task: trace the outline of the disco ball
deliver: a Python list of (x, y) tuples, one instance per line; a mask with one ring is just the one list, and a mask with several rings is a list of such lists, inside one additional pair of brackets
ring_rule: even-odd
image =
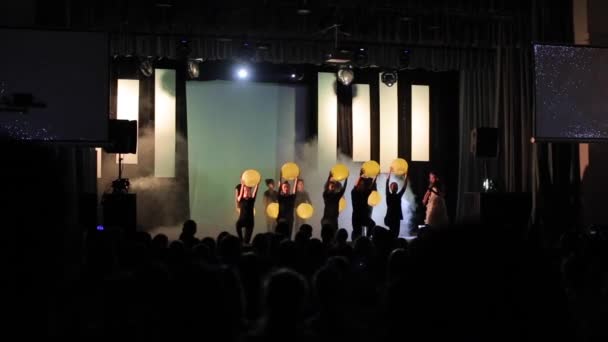
[(354, 78), (354, 73), (352, 69), (348, 68), (342, 68), (338, 71), (337, 75), (338, 79), (343, 85), (347, 86), (351, 84)]

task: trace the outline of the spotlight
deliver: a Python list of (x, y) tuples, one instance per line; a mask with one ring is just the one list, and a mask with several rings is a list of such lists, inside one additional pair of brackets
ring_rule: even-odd
[(383, 73), (382, 72), (381, 78), (382, 84), (383, 82), (386, 86), (391, 87), (398, 81), (398, 73), (395, 71), (387, 71)]
[(363, 67), (367, 65), (368, 61), (368, 53), (366, 48), (357, 48), (354, 53), (353, 60), (354, 64), (359, 67)]
[(249, 78), (250, 74), (250, 73), (248, 68), (244, 66), (238, 66), (236, 70), (236, 77), (239, 79), (244, 80)]
[(146, 58), (143, 58), (140, 62), (139, 66), (139, 70), (144, 77), (150, 77), (153, 73), (153, 65), (151, 56)]
[(191, 79), (195, 79), (199, 77), (200, 73), (200, 63), (203, 60), (199, 59), (192, 59), (188, 61), (187, 66), (188, 75)]
[(411, 50), (407, 49), (402, 49), (399, 56), (399, 64), (402, 69), (408, 68), (410, 64), (410, 62)]
[(337, 73), (338, 80), (344, 85), (347, 86), (351, 84), (354, 78), (354, 74), (353, 70), (349, 67), (341, 67)]

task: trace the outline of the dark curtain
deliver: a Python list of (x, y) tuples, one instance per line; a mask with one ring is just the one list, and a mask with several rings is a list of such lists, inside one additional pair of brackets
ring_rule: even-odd
[(351, 85), (346, 86), (339, 82), (336, 82), (336, 88), (338, 105), (337, 109), (337, 137), (338, 151), (344, 155), (352, 158), (353, 137), (352, 130), (352, 101), (353, 95), (352, 93), (353, 89)]

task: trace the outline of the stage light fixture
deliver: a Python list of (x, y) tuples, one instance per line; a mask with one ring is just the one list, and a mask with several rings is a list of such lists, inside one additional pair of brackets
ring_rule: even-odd
[(245, 80), (249, 78), (250, 76), (250, 72), (248, 67), (244, 66), (241, 65), (236, 68), (236, 76), (238, 79)]
[(395, 71), (385, 71), (387, 72), (383, 72), (381, 76), (381, 80), (386, 86), (391, 87), (398, 81), (398, 73)]
[(188, 75), (191, 79), (195, 79), (199, 77), (200, 73), (200, 64), (202, 61), (202, 59), (192, 59), (188, 61), (187, 66)]
[(154, 70), (153, 67), (152, 57), (147, 57), (140, 60), (139, 69), (139, 70), (144, 77), (150, 77), (153, 73)]
[(340, 68), (337, 73), (337, 77), (340, 82), (344, 85), (347, 86), (351, 84), (354, 78), (354, 73), (351, 67), (350, 66), (346, 66)]

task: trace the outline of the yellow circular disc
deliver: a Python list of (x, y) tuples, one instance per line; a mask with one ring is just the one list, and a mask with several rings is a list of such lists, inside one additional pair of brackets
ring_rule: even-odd
[(341, 197), (340, 201), (339, 199), (339, 212), (343, 211), (346, 207), (347, 205), (346, 199), (344, 197)]
[(271, 218), (277, 219), (279, 211), (279, 207), (278, 203), (274, 202), (272, 203), (270, 203), (266, 208), (266, 214)]
[(394, 174), (399, 175), (399, 176), (407, 174), (408, 170), (408, 164), (406, 160), (401, 158), (398, 158), (393, 161), (391, 165)]
[(254, 187), (260, 183), (261, 177), (260, 173), (256, 170), (252, 169), (247, 169), (249, 170), (244, 171), (241, 178), (244, 184), (249, 187)]
[(308, 219), (313, 216), (314, 210), (311, 204), (307, 203), (302, 203), (297, 207), (296, 211), (297, 215), (302, 219)]
[(372, 191), (368, 198), (368, 205), (373, 206), (374, 206), (378, 205), (381, 201), (381, 196), (378, 191)]
[(284, 163), (281, 169), (282, 177), (288, 180), (293, 180), (299, 176), (299, 172), (300, 172), (298, 165), (292, 162)]
[(362, 168), (364, 172), (364, 176), (370, 178), (376, 177), (380, 171), (380, 166), (377, 162), (373, 160), (369, 160), (362, 165)]
[(345, 179), (349, 176), (349, 170), (347, 166), (343, 164), (336, 164), (333, 168), (332, 166), (331, 172), (332, 176), (335, 181), (341, 181)]

